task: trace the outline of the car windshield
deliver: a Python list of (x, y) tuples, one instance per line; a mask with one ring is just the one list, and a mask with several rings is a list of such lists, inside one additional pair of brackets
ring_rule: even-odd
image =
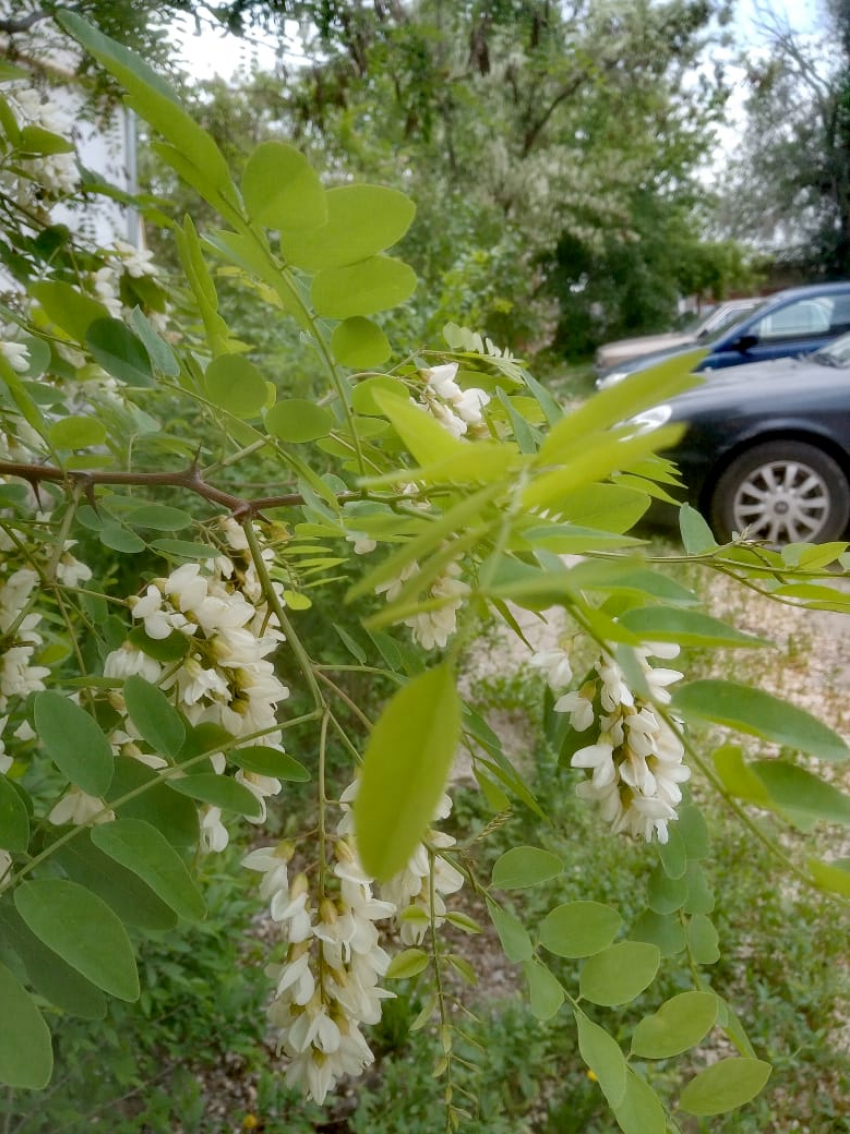
[(842, 368), (850, 366), (850, 334), (845, 334), (815, 353), (811, 357), (814, 361), (822, 365)]
[(701, 337), (701, 345), (710, 344), (727, 335), (738, 322), (743, 322), (745, 318), (748, 320), (757, 314), (766, 305), (766, 301), (756, 305), (749, 310), (736, 312), (734, 317), (725, 322), (718, 328), (714, 328), (708, 334)]

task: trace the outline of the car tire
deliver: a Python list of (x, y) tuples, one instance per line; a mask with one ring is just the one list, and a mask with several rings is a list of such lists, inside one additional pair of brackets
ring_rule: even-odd
[(710, 518), (716, 535), (725, 542), (735, 533), (747, 532), (747, 537), (776, 545), (798, 542), (822, 542), (841, 539), (850, 521), (850, 486), (842, 469), (833, 458), (807, 442), (775, 440), (754, 445), (733, 459), (717, 479), (710, 502)]

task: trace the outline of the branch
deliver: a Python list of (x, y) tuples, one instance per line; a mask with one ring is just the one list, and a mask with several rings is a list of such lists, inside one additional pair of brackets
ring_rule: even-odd
[[(194, 463), (186, 469), (172, 472), (123, 472), (67, 470), (52, 466), (4, 461), (0, 460), (0, 475), (14, 477), (25, 480), (37, 491), (42, 482), (63, 483), (83, 490), (94, 506), (93, 489), (98, 485), (164, 486), (187, 490), (228, 509), (234, 518), (243, 523), (266, 509), (302, 505), (306, 501), (301, 494), (295, 493), (246, 499), (218, 488), (206, 482)], [(351, 492), (338, 494), (337, 498), (341, 503), (362, 498), (359, 494)]]

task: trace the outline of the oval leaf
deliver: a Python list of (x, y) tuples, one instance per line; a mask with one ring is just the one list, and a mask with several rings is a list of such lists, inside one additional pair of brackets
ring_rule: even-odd
[(578, 958), (591, 956), (610, 946), (622, 922), (619, 912), (610, 907), (593, 901), (577, 901), (558, 906), (549, 913), (540, 926), (540, 943), (549, 951), (559, 956), (570, 958)]
[(138, 998), (140, 990), (132, 946), (123, 925), (114, 912), (99, 898), (77, 883), (60, 879), (48, 879), (22, 883), (14, 893), (15, 906), (30, 930), (50, 949), (99, 988), (121, 1000), (132, 1001)]
[(540, 1020), (549, 1020), (558, 1012), (565, 999), (565, 993), (560, 983), (549, 968), (534, 958), (523, 963), (523, 969), (528, 985), (531, 1011)]
[(147, 504), (132, 510), (126, 517), (127, 522), (134, 526), (152, 529), (158, 531), (180, 531), (192, 525), (193, 519), (190, 513), (174, 507), (166, 505)]
[(335, 423), (333, 415), (325, 408), (305, 399), (288, 399), (278, 402), (270, 408), (265, 417), (265, 424), (268, 431), (285, 443), (303, 443), (327, 436), (333, 428)]
[(575, 1015), (578, 1031), (579, 1051), (585, 1063), (596, 1076), (600, 1086), (610, 1106), (615, 1109), (624, 1101), (626, 1090), (626, 1077), (627, 1067), (625, 1058), (619, 1045), (609, 1033), (586, 1017), (582, 1012), (576, 1010)]
[(263, 746), (249, 746), (228, 751), (227, 761), (250, 772), (292, 782), (307, 782), (311, 779), (309, 770), (302, 764), (286, 753), (274, 748)]
[(231, 778), (213, 773), (200, 773), (177, 779), (170, 779), (165, 781), (168, 788), (177, 793), (219, 808), (241, 814), (253, 819), (260, 819), (263, 813), (262, 804), (250, 790)]
[(666, 1134), (668, 1128), (665, 1110), (653, 1089), (639, 1076), (630, 1067), (627, 1071), (625, 1095), (623, 1101), (615, 1110), (615, 1116), (623, 1134)]
[(157, 773), (139, 761), (130, 757), (118, 757), (115, 762), (115, 774), (106, 799), (111, 803), (143, 787), (145, 789), (116, 807), (120, 817), (138, 818), (149, 822), (159, 830), (173, 846), (196, 848), (199, 836), (199, 824), (197, 808), (191, 800), (172, 791)]
[(52, 1075), (53, 1055), (50, 1031), (29, 995), (5, 966), (0, 962), (0, 1001), (3, 1005), (3, 1026), (0, 1030), (0, 1081), (12, 1088), (39, 1089), (46, 1087)]
[(358, 792), (353, 808), (358, 846), (365, 871), (380, 881), (385, 881), (406, 866), (434, 816), (460, 739), (460, 708), (451, 668), (443, 664), (416, 677), (391, 698), (374, 727), (365, 753)]
[(383, 256), (376, 256), (349, 266), (324, 269), (315, 276), (311, 288), (311, 300), (318, 315), (331, 318), (344, 319), (355, 316), (365, 316), (393, 308), (408, 299), (416, 290), (417, 278), (413, 269), (400, 260)]
[(699, 964), (714, 964), (720, 959), (719, 940), (717, 931), (711, 920), (703, 914), (695, 914), (691, 919), (687, 928), (687, 935), (690, 951), (694, 961)]
[(614, 1006), (629, 1003), (650, 985), (655, 978), (660, 962), (660, 950), (654, 945), (642, 942), (626, 941), (611, 946), (587, 960), (580, 975), (580, 994), (593, 1003), (604, 1006)]
[(134, 674), (126, 679), (123, 691), (128, 713), (143, 739), (153, 747), (156, 752), (175, 758), (180, 751), (185, 739), (185, 725), (180, 715), (162, 691)]
[(672, 708), (686, 717), (710, 721), (796, 749), (829, 761), (845, 761), (850, 758), (850, 749), (842, 738), (811, 714), (761, 690), (718, 679), (706, 679), (691, 683), (677, 690), (673, 697)]
[(345, 320), (336, 327), (331, 338), (331, 349), (336, 359), (344, 366), (357, 369), (373, 368), (381, 365), (390, 358), (392, 351), (388, 338), (380, 327), (369, 319), (357, 316)]
[(389, 979), (408, 979), (421, 973), (428, 965), (428, 956), (422, 949), (410, 948), (403, 951), (395, 956), (390, 963), (385, 975)]
[(488, 911), (507, 959), (514, 963), (529, 960), (533, 953), (533, 946), (528, 933), (523, 925), (514, 915), (498, 906), (488, 899)]
[(108, 373), (131, 386), (152, 386), (153, 374), (150, 358), (142, 341), (118, 319), (108, 318), (92, 321), (86, 332), (85, 341), (95, 361)]
[(295, 230), (306, 233), (325, 224), (328, 219), (326, 195), (318, 175), (303, 154), (293, 146), (279, 141), (270, 141), (259, 144), (251, 154), (245, 167), (242, 180), (242, 192), (248, 217), (260, 224), (274, 229)]
[(107, 435), (106, 427), (96, 418), (72, 415), (61, 419), (53, 424), (49, 430), (49, 438), (52, 445), (57, 448), (68, 449), (84, 448), (101, 445), (105, 442)]
[(85, 343), (87, 330), (96, 320), (109, 320), (109, 311), (103, 304), (81, 293), (67, 283), (56, 281), (46, 281), (33, 284), (30, 288), (30, 293), (42, 307), (50, 320), (65, 331), (79, 343)]
[(518, 889), (530, 887), (557, 877), (563, 871), (563, 862), (559, 857), (551, 852), (532, 846), (515, 847), (501, 855), (494, 865), (491, 879), (492, 885), (504, 889)]
[(0, 774), (0, 848), (13, 852), (26, 852), (29, 841), (29, 817), (23, 800), (16, 790), (3, 774)]
[(207, 395), (212, 402), (237, 418), (246, 419), (257, 416), (266, 402), (268, 391), (264, 377), (255, 365), (242, 355), (224, 354), (210, 362), (205, 372), (204, 381)]
[(680, 1108), (688, 1113), (701, 1116), (708, 1116), (723, 1113), (743, 1105), (755, 1097), (766, 1084), (772, 1069), (769, 1063), (759, 1060), (732, 1057), (725, 1059), (706, 1068), (687, 1084), (679, 1101)]
[(168, 905), (180, 916), (188, 920), (202, 919), (206, 911), (203, 899), (182, 859), (158, 830), (142, 820), (128, 818), (95, 827), (91, 833), (92, 843), (111, 858), (140, 877)]
[(661, 1005), (656, 1013), (640, 1021), (634, 1032), (631, 1048), (633, 1054), (644, 1058), (663, 1059), (680, 1054), (701, 1042), (716, 1022), (718, 1009), (717, 997), (712, 993), (692, 991), (675, 996)]
[(415, 214), (415, 205), (406, 195), (396, 190), (372, 185), (352, 185), (335, 188), (326, 192), (327, 223), (316, 231), (289, 231), (282, 235), (283, 250), (287, 260), (294, 265), (313, 271), (353, 264), (371, 257), (395, 244), (406, 232)]
[(689, 891), (688, 878), (684, 876), (675, 879), (668, 876), (660, 863), (653, 871), (650, 877), (648, 885), (648, 904), (651, 910), (662, 915), (673, 913), (684, 905), (688, 897)]
[(34, 713), (36, 730), (53, 762), (73, 784), (89, 795), (102, 796), (107, 792), (114, 772), (114, 759), (109, 741), (91, 716), (77, 705), (60, 694), (45, 690), (36, 695)]

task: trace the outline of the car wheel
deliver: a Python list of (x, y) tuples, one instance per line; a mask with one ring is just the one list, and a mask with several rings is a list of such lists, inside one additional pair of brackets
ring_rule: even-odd
[(749, 537), (777, 545), (793, 542), (819, 542), (840, 539), (850, 520), (850, 490), (846, 476), (835, 460), (814, 446), (800, 441), (772, 441), (756, 445), (734, 459), (719, 477), (712, 496), (710, 512), (712, 523), (719, 538), (726, 540), (735, 532), (747, 532)]

